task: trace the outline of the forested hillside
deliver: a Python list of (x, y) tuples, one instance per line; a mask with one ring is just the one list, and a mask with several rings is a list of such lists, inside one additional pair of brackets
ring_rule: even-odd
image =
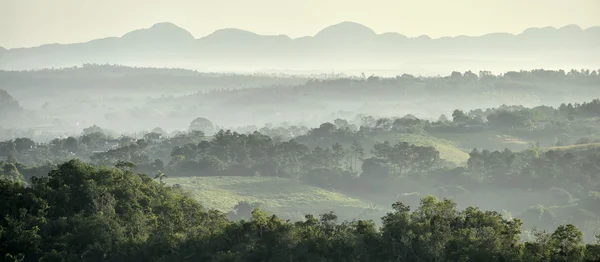
[[(587, 102), (549, 107), (504, 106), (467, 111), (455, 109), (450, 117), (440, 116), (437, 121), (424, 120), (411, 115), (387, 118), (363, 117), (359, 120), (336, 119), (313, 128), (304, 126), (280, 126), (250, 127), (236, 131), (219, 129), (208, 119), (200, 117), (190, 123), (188, 130), (170, 133), (158, 127), (134, 137), (114, 134), (97, 126), (86, 127), (80, 136), (57, 138), (45, 144), (23, 137), (0, 142), (3, 218), (0, 232), (6, 261), (66, 260), (153, 261), (171, 260), (264, 261), (341, 261), (394, 261), (398, 260), (457, 261), (464, 259), (482, 261), (597, 261), (599, 248), (593, 244), (600, 229), (600, 211), (597, 206), (600, 195), (599, 99)], [(99, 233), (97, 228), (110, 228)]]
[(127, 165), (120, 165), (116, 168), (97, 168), (76, 160), (61, 165), (46, 178), (34, 179), (30, 187), (23, 187), (21, 183), (0, 180), (0, 212), (3, 218), (0, 223), (0, 251), (3, 261), (250, 261), (524, 261), (597, 261), (600, 257), (600, 248), (596, 245), (583, 243), (582, 233), (570, 224), (558, 226), (554, 231), (535, 233), (535, 240), (524, 242), (520, 240), (522, 222), (518, 219), (506, 218), (495, 212), (483, 211), (473, 207), (458, 209), (452, 200), (439, 200), (432, 196), (424, 197), (414, 212), (400, 202), (394, 204), (391, 211), (381, 218), (381, 228), (377, 228), (373, 222), (362, 220), (340, 222), (334, 213), (325, 213), (318, 217), (308, 214), (304, 220), (292, 223), (256, 209), (248, 220), (230, 221), (220, 212), (204, 208), (193, 200), (181, 194), (175, 189), (153, 180), (147, 176), (134, 174)]

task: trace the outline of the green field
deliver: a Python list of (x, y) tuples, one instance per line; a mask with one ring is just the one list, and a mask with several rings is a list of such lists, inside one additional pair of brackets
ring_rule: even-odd
[(371, 138), (373, 144), (376, 142), (388, 141), (393, 144), (400, 142), (405, 142), (419, 146), (428, 146), (435, 147), (440, 153), (440, 157), (448, 161), (453, 162), (457, 164), (461, 164), (466, 163), (469, 157), (468, 153), (458, 148), (453, 142), (426, 134), (404, 134), (393, 133), (385, 135), (380, 135), (376, 137)]
[(168, 178), (164, 180), (167, 184), (179, 184), (185, 192), (206, 207), (228, 212), (240, 201), (244, 201), (252, 203), (257, 202), (263, 210), (291, 219), (298, 219), (309, 213), (315, 215), (334, 210), (341, 218), (350, 219), (357, 217), (362, 213), (370, 210), (370, 203), (350, 196), (308, 185), (298, 181), (284, 178), (264, 177), (228, 177), (184, 177)]
[(575, 145), (563, 146), (551, 147), (547, 149), (549, 150), (564, 151), (583, 150), (593, 149), (600, 148), (600, 143), (590, 143), (586, 144), (581, 144)]
[(450, 141), (463, 150), (469, 152), (474, 148), (484, 148), (490, 150), (502, 150), (505, 148), (515, 151), (526, 149), (531, 141), (526, 141), (518, 138), (492, 131), (487, 131), (483, 132), (464, 133), (436, 132), (431, 134), (441, 140)]
[[(458, 148), (453, 142), (426, 134), (413, 134), (388, 132), (367, 136), (359, 141), (365, 150), (366, 156), (367, 158), (371, 156), (371, 149), (373, 149), (374, 144), (387, 141), (392, 144), (403, 142), (420, 146), (428, 146), (435, 147), (440, 153), (441, 158), (460, 165), (466, 163), (470, 155), (465, 151)], [(317, 146), (324, 147), (329, 147), (336, 143), (339, 143), (346, 148), (350, 148), (353, 141), (341, 141), (333, 139), (321, 140), (312, 140), (300, 139), (299, 142), (313, 148)]]

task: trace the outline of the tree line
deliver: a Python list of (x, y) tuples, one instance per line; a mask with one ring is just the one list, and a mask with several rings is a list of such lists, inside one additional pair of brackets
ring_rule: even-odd
[(249, 220), (230, 221), (220, 212), (207, 209), (174, 188), (157, 182), (145, 175), (134, 173), (126, 164), (115, 167), (95, 167), (77, 160), (73, 160), (60, 165), (45, 177), (32, 179), (31, 185), (26, 187), (18, 182), (0, 180), (0, 216), (0, 253), (3, 261), (598, 261), (600, 257), (600, 245), (583, 243), (582, 234), (573, 224), (561, 225), (551, 232), (537, 231), (533, 241), (520, 240), (522, 221), (515, 218), (506, 218), (496, 212), (469, 207), (459, 211), (453, 201), (430, 196), (423, 198), (417, 208), (413, 210), (401, 202), (394, 203), (390, 212), (381, 218), (382, 227), (378, 228), (369, 220), (339, 221), (334, 213), (326, 213), (319, 216), (307, 215), (303, 221), (289, 222), (255, 208)]

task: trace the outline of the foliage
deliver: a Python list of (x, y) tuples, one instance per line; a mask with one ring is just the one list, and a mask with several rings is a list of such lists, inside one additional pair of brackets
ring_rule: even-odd
[[(505, 219), (498, 212), (480, 210), (474, 207), (458, 210), (455, 202), (447, 199), (439, 200), (432, 196), (425, 197), (414, 211), (400, 202), (395, 203), (392, 210), (382, 218), (382, 227), (378, 230), (372, 220), (359, 220), (338, 222), (338, 216), (331, 212), (318, 216), (306, 215), (302, 221), (289, 222), (256, 208), (247, 219), (229, 222), (223, 213), (205, 209), (190, 198), (144, 175), (137, 175), (127, 170), (112, 168), (98, 168), (75, 160), (60, 165), (46, 177), (33, 179), (31, 188), (8, 180), (0, 180), (0, 214), (4, 219), (0, 221), (0, 249), (4, 261), (212, 261), (468, 261), (582, 261), (599, 257), (597, 245), (583, 245), (581, 232), (572, 225), (562, 225), (550, 234), (540, 232), (533, 242), (520, 242), (522, 222), (518, 219)], [(244, 206), (251, 208), (249, 204), (239, 203), (238, 211)]]

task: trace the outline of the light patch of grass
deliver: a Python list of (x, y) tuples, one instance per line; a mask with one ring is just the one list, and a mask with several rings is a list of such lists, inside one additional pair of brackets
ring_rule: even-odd
[(442, 132), (433, 132), (431, 135), (439, 139), (449, 140), (457, 146), (465, 151), (469, 151), (475, 148), (484, 148), (490, 150), (502, 150), (505, 148), (515, 151), (526, 149), (531, 141), (523, 140), (522, 139), (493, 131), (485, 131), (483, 132), (462, 133)]
[(587, 144), (570, 145), (566, 146), (559, 146), (551, 147), (547, 148), (547, 150), (566, 151), (578, 150), (582, 150), (595, 149), (600, 148), (600, 143), (589, 143)]
[(252, 203), (258, 203), (262, 209), (275, 214), (290, 218), (298, 218), (310, 213), (315, 215), (334, 210), (341, 217), (353, 217), (368, 209), (370, 203), (339, 193), (326, 190), (291, 179), (268, 177), (238, 177), (228, 176), (226, 177), (182, 177), (168, 178), (164, 180), (168, 185), (179, 184), (184, 191), (207, 208), (213, 208), (225, 212), (231, 211), (236, 204), (241, 201)]
[(448, 161), (453, 162), (457, 164), (462, 164), (466, 163), (469, 158), (469, 154), (466, 152), (460, 149), (453, 143), (447, 140), (440, 138), (435, 137), (428, 134), (409, 134), (395, 133), (391, 133), (386, 135), (379, 135), (376, 137), (371, 138), (379, 142), (388, 141), (393, 144), (400, 142), (405, 142), (419, 146), (430, 146), (436, 148), (440, 153), (440, 157)]

